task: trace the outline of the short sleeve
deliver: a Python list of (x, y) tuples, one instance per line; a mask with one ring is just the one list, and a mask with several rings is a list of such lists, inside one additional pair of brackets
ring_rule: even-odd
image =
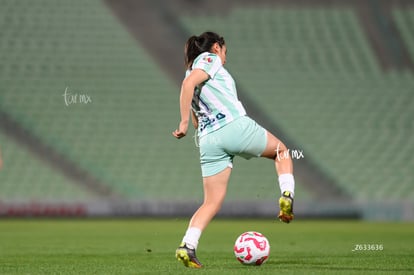
[(194, 69), (201, 69), (207, 73), (210, 77), (210, 78), (214, 78), (214, 77), (218, 70), (222, 67), (222, 63), (220, 57), (215, 54), (205, 52), (207, 53), (200, 54), (195, 60), (192, 67)]

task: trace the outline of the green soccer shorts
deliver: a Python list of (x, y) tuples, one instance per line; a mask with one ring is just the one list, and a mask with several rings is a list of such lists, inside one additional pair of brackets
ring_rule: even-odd
[(203, 177), (206, 177), (214, 175), (222, 171), (226, 168), (232, 166), (234, 156), (240, 156), (246, 159), (248, 159), (261, 156), (267, 144), (267, 131), (253, 120), (247, 116), (242, 116), (215, 131), (200, 137), (199, 143), (201, 168)]

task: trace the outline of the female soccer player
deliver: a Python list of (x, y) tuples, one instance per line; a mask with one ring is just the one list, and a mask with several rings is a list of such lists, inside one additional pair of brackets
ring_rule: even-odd
[(279, 200), (280, 211), (278, 217), (282, 222), (289, 223), (293, 218), (293, 208), (294, 182), (292, 161), (284, 144), (273, 135), (247, 116), (244, 107), (238, 99), (235, 83), (232, 77), (223, 66), (226, 62), (226, 54), (227, 50), (224, 38), (213, 32), (205, 32), (198, 36), (191, 36), (185, 44), (185, 54), (186, 76), (182, 82), (180, 98), (180, 108), (181, 120), (178, 128), (172, 133), (178, 140), (187, 134), (190, 114), (199, 139), (200, 160), (203, 179), (204, 195), (204, 201), (197, 211), (193, 215), (181, 244), (176, 251), (176, 258), (188, 267), (200, 268), (202, 265), (197, 258), (195, 253), (201, 233), (219, 210), (225, 197), (232, 166), (234, 156), (240, 156), (248, 159), (252, 157), (265, 157), (273, 160), (278, 174), (279, 185), (282, 195)]

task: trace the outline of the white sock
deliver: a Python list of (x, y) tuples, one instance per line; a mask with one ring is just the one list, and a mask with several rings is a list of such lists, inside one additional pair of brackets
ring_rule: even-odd
[(201, 235), (202, 231), (198, 228), (194, 227), (189, 227), (191, 228), (188, 228), (182, 241), (186, 243), (188, 248), (193, 249), (197, 249), (199, 239)]
[(279, 184), (282, 195), (284, 191), (288, 191), (291, 193), (292, 197), (294, 196), (294, 192), (295, 184), (294, 178), (292, 174), (283, 174), (279, 175)]

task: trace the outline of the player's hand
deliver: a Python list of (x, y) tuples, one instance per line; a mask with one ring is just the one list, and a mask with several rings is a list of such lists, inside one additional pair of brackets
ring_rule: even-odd
[(188, 120), (187, 122), (183, 121), (181, 121), (179, 125), (179, 128), (175, 130), (172, 134), (172, 135), (178, 139), (179, 139), (185, 136), (187, 132), (188, 128)]

